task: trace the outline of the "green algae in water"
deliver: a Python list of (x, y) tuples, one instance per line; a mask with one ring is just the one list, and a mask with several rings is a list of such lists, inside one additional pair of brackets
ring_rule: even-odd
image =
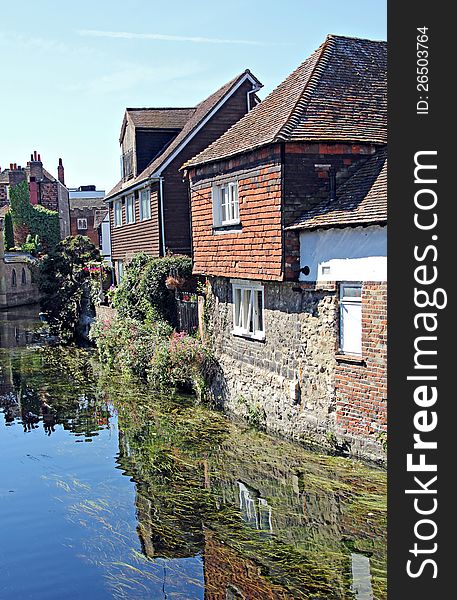
[[(386, 598), (386, 472), (349, 459), (317, 454), (231, 421), (218, 412), (207, 409), (189, 396), (157, 394), (141, 385), (103, 375), (89, 352), (75, 349), (49, 348), (13, 354), (10, 365), (13, 383), (31, 410), (38, 411), (45, 401), (55, 422), (88, 440), (110, 426), (111, 415), (117, 414), (119, 430), (118, 468), (135, 483), (136, 526), (132, 528), (119, 518), (127, 508), (116, 504), (116, 496), (109, 486), (95, 490), (71, 475), (50, 481), (58, 493), (71, 497), (67, 518), (89, 531), (84, 547), (80, 548), (81, 558), (102, 569), (114, 597), (125, 598), (145, 597), (149, 582), (157, 580), (157, 565), (170, 565), (174, 559), (204, 558), (206, 597), (225, 597), (226, 588), (243, 589), (247, 598), (300, 598), (313, 600)], [(352, 580), (358, 565), (368, 565), (369, 592), (359, 592), (366, 587)], [(141, 552), (131, 546), (134, 537), (140, 540)], [(190, 578), (188, 584), (193, 589), (202, 583)], [(174, 596), (187, 598), (185, 589)]]

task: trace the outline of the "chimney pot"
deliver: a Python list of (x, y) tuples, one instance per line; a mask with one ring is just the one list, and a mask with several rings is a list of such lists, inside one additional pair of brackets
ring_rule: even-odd
[(39, 153), (37, 158), (40, 163), (41, 161), (41, 157)]
[(10, 163), (10, 170), (13, 170), (13, 163)]
[(37, 152), (35, 149), (33, 155), (33, 160), (35, 160), (36, 162), (37, 158)]

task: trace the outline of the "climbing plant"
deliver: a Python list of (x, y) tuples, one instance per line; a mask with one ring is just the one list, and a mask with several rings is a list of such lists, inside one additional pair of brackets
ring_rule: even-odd
[(48, 251), (56, 247), (60, 240), (60, 233), (59, 216), (58, 212), (47, 209), (42, 206), (30, 204), (28, 182), (24, 181), (10, 188), (10, 207), (13, 226), (21, 238), (18, 242), (24, 242), (29, 233), (33, 237), (37, 235), (39, 239)]

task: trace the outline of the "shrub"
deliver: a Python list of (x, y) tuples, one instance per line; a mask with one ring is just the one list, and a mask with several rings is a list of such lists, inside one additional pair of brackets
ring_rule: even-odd
[(192, 273), (192, 263), (190, 258), (186, 256), (169, 256), (161, 258), (152, 258), (141, 252), (135, 256), (126, 268), (124, 276), (113, 297), (113, 306), (118, 309), (119, 315), (147, 322), (152, 322), (158, 319), (167, 321), (173, 325), (176, 325), (175, 303), (172, 299), (173, 295), (167, 287), (166, 282), (169, 276), (181, 280), (190, 278)]

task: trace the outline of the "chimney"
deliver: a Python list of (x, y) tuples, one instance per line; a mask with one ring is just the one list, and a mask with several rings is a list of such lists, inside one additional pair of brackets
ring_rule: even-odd
[(31, 156), (30, 167), (30, 178), (34, 178), (37, 182), (43, 179), (43, 167), (40, 156), (35, 150)]
[(59, 158), (59, 162), (57, 170), (58, 174), (58, 179), (64, 186), (65, 184), (64, 173), (64, 169), (62, 161), (62, 158)]

